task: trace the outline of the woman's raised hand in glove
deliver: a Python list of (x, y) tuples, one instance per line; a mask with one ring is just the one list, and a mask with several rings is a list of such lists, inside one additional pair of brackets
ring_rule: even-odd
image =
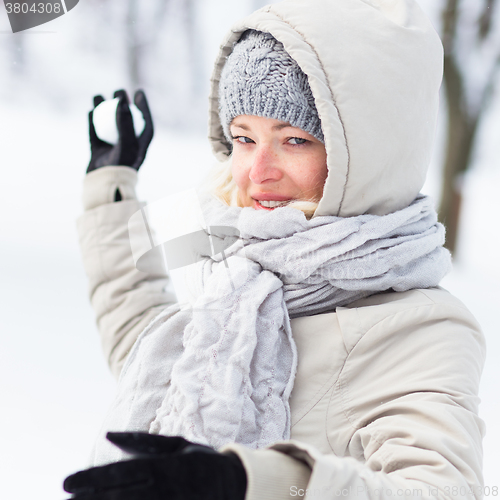
[(133, 459), (114, 463), (81, 471), (66, 478), (64, 485), (65, 492), (73, 493), (72, 500), (228, 500), (244, 500), (247, 482), (246, 473), (238, 457), (233, 454), (222, 454), (209, 447), (192, 443), (180, 437), (170, 437), (137, 432), (107, 433), (107, 439), (124, 451), (133, 455)]
[(134, 96), (134, 103), (141, 112), (145, 121), (144, 131), (137, 137), (135, 131), (127, 93), (123, 90), (119, 90), (114, 93), (114, 97), (119, 99), (116, 111), (116, 125), (118, 133), (118, 140), (116, 144), (111, 144), (99, 138), (96, 132), (94, 121), (94, 112), (97, 106), (103, 102), (104, 98), (100, 95), (94, 96), (94, 108), (89, 114), (89, 131), (91, 151), (91, 157), (87, 173), (104, 166), (128, 166), (138, 170), (143, 162), (154, 133), (153, 123), (146, 96), (142, 90), (138, 90)]

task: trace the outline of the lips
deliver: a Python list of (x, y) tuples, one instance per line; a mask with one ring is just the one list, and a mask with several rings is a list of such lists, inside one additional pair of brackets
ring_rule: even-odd
[(281, 195), (274, 193), (260, 193), (256, 194), (250, 196), (255, 200), (260, 201), (289, 201), (293, 198), (286, 196)]

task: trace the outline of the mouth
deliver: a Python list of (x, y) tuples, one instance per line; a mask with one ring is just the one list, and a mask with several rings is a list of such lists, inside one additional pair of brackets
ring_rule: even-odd
[(254, 198), (254, 208), (257, 209), (261, 209), (270, 211), (275, 209), (276, 208), (282, 207), (287, 205), (292, 201), (291, 199), (281, 200), (258, 200)]

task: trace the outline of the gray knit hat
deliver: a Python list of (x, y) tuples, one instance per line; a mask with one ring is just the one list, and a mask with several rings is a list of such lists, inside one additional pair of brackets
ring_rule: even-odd
[(242, 36), (227, 59), (221, 75), (219, 87), (219, 115), (227, 140), (232, 143), (229, 127), (234, 118), (241, 115), (252, 115), (271, 118), (286, 122), (307, 132), (324, 143), (324, 137), (321, 124), (307, 77), (285, 50), (282, 44), (268, 33), (248, 29)]

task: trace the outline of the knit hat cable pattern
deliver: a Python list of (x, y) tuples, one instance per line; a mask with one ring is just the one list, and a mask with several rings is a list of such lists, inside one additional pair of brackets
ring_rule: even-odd
[(235, 117), (242, 115), (251, 115), (272, 118), (288, 123), (305, 131), (324, 143), (324, 137), (321, 124), (307, 77), (297, 64), (284, 49), (283, 45), (270, 34), (248, 29), (243, 35), (228, 58), (222, 72), (219, 87), (219, 114), (226, 138), (231, 144), (230, 124)]

